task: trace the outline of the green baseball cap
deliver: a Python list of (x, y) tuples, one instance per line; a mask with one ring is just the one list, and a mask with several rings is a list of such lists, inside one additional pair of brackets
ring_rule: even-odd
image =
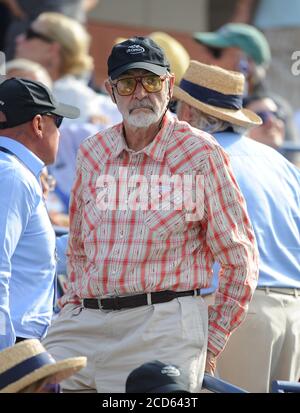
[(228, 23), (215, 32), (198, 32), (194, 33), (193, 38), (200, 43), (212, 47), (218, 48), (237, 47), (241, 49), (259, 65), (268, 65), (271, 60), (271, 54), (268, 42), (262, 32), (253, 26), (241, 23)]

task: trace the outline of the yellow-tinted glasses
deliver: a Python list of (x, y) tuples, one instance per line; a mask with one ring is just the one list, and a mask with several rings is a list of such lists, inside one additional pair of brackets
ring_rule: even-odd
[(143, 87), (147, 92), (152, 93), (156, 93), (162, 91), (162, 85), (163, 81), (168, 77), (166, 76), (161, 76), (154, 74), (145, 74), (147, 75), (140, 76), (134, 77), (136, 76), (129, 76), (125, 78), (122, 78), (111, 84), (116, 87), (117, 91), (120, 96), (128, 96), (133, 94), (136, 88), (138, 83), (141, 83)]

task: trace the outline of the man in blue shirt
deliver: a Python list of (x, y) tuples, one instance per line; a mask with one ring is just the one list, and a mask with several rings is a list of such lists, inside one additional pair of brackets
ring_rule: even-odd
[[(300, 193), (300, 171), (276, 151), (245, 136), (247, 129), (259, 124), (259, 118), (254, 113), (242, 107), (244, 79), (241, 74), (227, 71), (216, 66), (208, 66), (192, 60), (179, 86), (173, 91), (178, 100), (178, 117), (214, 135), (219, 144), (227, 151), (237, 180), (246, 201), (249, 215), (254, 229), (260, 255), (259, 277), (258, 286), (251, 303), (245, 321), (231, 336), (225, 349), (218, 359), (218, 372), (223, 379), (253, 392), (269, 392), (271, 380), (283, 380), (298, 381), (300, 374)], [(219, 190), (226, 191), (226, 187)]]
[(1, 131), (0, 142), (0, 350), (12, 345), (17, 341), (28, 338), (43, 338), (51, 321), (54, 297), (55, 275), (55, 237), (44, 202), (40, 180), (40, 174), (43, 166), (54, 162), (59, 142), (59, 127), (64, 117), (75, 118), (80, 114), (77, 108), (57, 102), (48, 89), (40, 83), (23, 79), (12, 78), (0, 83), (0, 127)]

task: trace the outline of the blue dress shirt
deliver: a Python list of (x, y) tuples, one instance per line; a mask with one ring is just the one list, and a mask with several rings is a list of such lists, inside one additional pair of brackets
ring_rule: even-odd
[(288, 161), (276, 151), (270, 147), (235, 133), (225, 132), (213, 134), (216, 139), (229, 155), (234, 174), (246, 201), (248, 212), (255, 232), (260, 258), (258, 287), (265, 287), (300, 288), (300, 170)]
[(27, 338), (41, 338), (45, 335), (52, 317), (55, 281), (55, 236), (45, 205), (39, 180), (40, 173), (44, 165), (42, 161), (23, 145), (12, 139), (0, 136), (0, 146), (10, 150), (14, 155), (0, 151), (0, 350), (14, 344), (16, 336)]

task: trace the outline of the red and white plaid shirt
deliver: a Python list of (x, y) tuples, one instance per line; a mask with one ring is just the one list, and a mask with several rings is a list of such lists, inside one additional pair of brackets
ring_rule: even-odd
[[(71, 195), (70, 214), (70, 236), (68, 248), (68, 273), (69, 283), (67, 292), (61, 299), (61, 306), (68, 302), (79, 302), (83, 298), (115, 296), (167, 290), (181, 291), (209, 287), (211, 282), (213, 261), (217, 261), (222, 265), (215, 305), (209, 307), (209, 327), (208, 348), (216, 355), (222, 350), (230, 333), (242, 320), (257, 283), (258, 270), (255, 237), (246, 210), (245, 202), (233, 175), (228, 158), (224, 151), (210, 135), (193, 128), (185, 122), (181, 122), (167, 114), (164, 119), (161, 130), (148, 146), (137, 152), (128, 149), (123, 134), (122, 123), (84, 140), (80, 148), (77, 163), (77, 175)], [(196, 174), (203, 177), (204, 189), (202, 202), (203, 215), (198, 221), (186, 221), (186, 208), (179, 210), (175, 208), (138, 209), (128, 208), (128, 200), (123, 193), (121, 202), (117, 202), (118, 208), (103, 210), (99, 207), (99, 197), (105, 187), (100, 187), (98, 177), (109, 176), (117, 182), (122, 181), (120, 188), (125, 188), (124, 170), (128, 180), (134, 175), (140, 174), (150, 181), (151, 176), (180, 176)], [(159, 185), (159, 196), (164, 199), (164, 186)], [(114, 186), (109, 184), (108, 189), (114, 192)]]

